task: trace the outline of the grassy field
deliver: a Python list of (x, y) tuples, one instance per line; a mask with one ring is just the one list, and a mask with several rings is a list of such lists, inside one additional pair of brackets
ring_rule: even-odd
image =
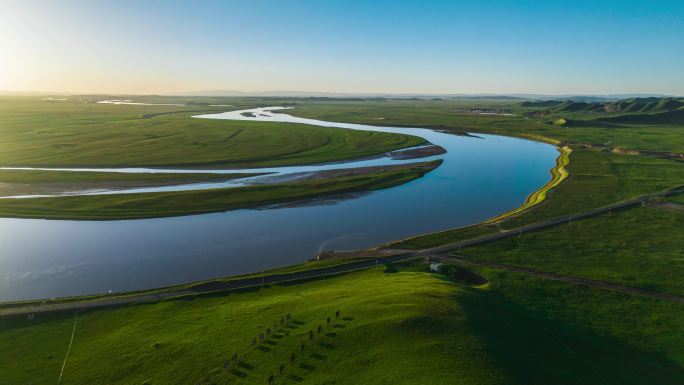
[[(207, 376), (232, 383), (265, 383), (268, 376), (277, 372), (280, 363), (287, 363), (287, 373), (277, 379), (279, 383), (317, 383), (330, 380), (344, 383), (351, 368), (355, 368), (355, 380), (376, 383), (382, 378), (407, 383), (426, 376), (436, 370), (444, 375), (437, 376), (434, 383), (445, 383), (438, 378), (448, 378), (449, 370), (439, 364), (448, 358), (449, 349), (434, 349), (434, 343), (441, 330), (459, 317), (447, 311), (455, 306), (451, 297), (462, 289), (425, 273), (411, 272), (388, 274), (375, 270), (325, 280), (290, 286), (278, 286), (253, 292), (155, 304), (81, 314), (62, 383), (194, 383)], [(20, 354), (27, 360), (15, 361), (1, 381), (30, 381), (35, 384), (55, 382), (59, 373), (66, 346), (57, 342), (69, 342), (74, 316), (52, 316), (29, 328), (26, 321), (8, 322), (3, 329), (3, 354)], [(294, 320), (256, 348), (251, 346), (252, 337), (257, 336), (287, 313), (292, 313)], [(30, 340), (32, 331), (43, 338), (34, 355), (27, 355), (20, 342)], [(233, 365), (235, 373), (222, 369), (223, 361), (237, 351), (244, 361), (241, 366)], [(315, 330), (319, 324), (325, 325), (323, 334), (316, 334), (314, 343), (307, 343), (303, 354), (299, 345), (308, 339), (308, 330)], [(411, 369), (410, 378), (408, 370), (397, 372), (395, 368), (408, 365)], [(426, 320), (423, 315), (438, 309), (438, 313)], [(292, 352), (297, 356), (294, 366), (288, 363)], [(413, 353), (422, 352), (424, 359), (416, 361)], [(374, 343), (378, 349), (367, 351), (363, 347)], [(335, 319), (336, 310), (343, 312), (341, 319)], [(422, 337), (424, 344), (415, 344), (416, 337)], [(331, 316), (333, 320), (330, 326), (325, 319)], [(174, 361), (172, 368), (162, 363)], [(120, 353), (111, 357), (112, 348)], [(377, 312), (383, 312), (385, 317), (376, 317)], [(395, 374), (386, 373), (392, 367)]]
[[(357, 131), (292, 124), (198, 119), (189, 117), (204, 112), (219, 112), (237, 108), (251, 108), (261, 104), (255, 101), (239, 103), (231, 102), (235, 107), (136, 105), (116, 105), (98, 104), (93, 101), (107, 98), (74, 98), (67, 101), (45, 101), (37, 97), (0, 97), (0, 165), (115, 167), (139, 166), (156, 167), (163, 166), (190, 167), (244, 167), (277, 166), (329, 162), (367, 157), (423, 143), (423, 139), (411, 136)], [(178, 102), (183, 100), (173, 99), (164, 102)]]
[[(177, 384), (198, 382), (248, 384), (265, 383), (272, 373), (277, 384), (363, 383), (374, 384), (546, 384), (551, 377), (554, 384), (637, 384), (682, 383), (684, 379), (681, 337), (662, 334), (681, 325), (684, 319), (670, 304), (541, 281), (497, 271), (481, 272), (496, 280), (496, 289), (467, 287), (442, 276), (423, 272), (421, 265), (389, 269), (379, 268), (306, 283), (277, 286), (244, 292), (200, 297), (78, 314), (75, 330), (73, 313), (38, 317), (33, 320), (7, 319), (0, 330), (0, 357), (4, 362), (0, 384), (24, 383), (44, 384), (57, 382), (74, 331), (73, 341), (63, 372), (61, 384), (107, 383), (136, 384)], [(252, 340), (269, 328), (273, 329), (272, 336), (252, 347)], [(625, 319), (623, 312), (647, 308), (650, 313)], [(236, 353), (241, 361), (224, 370), (224, 361)], [(289, 312), (293, 319), (284, 326), (272, 326)], [(655, 337), (635, 344), (631, 338), (643, 333)], [(313, 341), (309, 341), (308, 330), (314, 333)]]
[(684, 225), (684, 212), (653, 207), (639, 207), (593, 218), (581, 220), (540, 232), (532, 233), (462, 250), (461, 254), (471, 258), (492, 261), (544, 271), (575, 276), (679, 295), (684, 295), (684, 284), (680, 279), (684, 274), (684, 234), (681, 230)]
[[(74, 329), (75, 314), (56, 314), (33, 319), (4, 319), (0, 331), (0, 376), (0, 383), (57, 383), (73, 332), (73, 343), (64, 370), (61, 384), (117, 383), (128, 384), (218, 383), (243, 384), (268, 383), (267, 376), (275, 375), (275, 384), (568, 384), (684, 384), (684, 313), (679, 303), (575, 285), (497, 269), (469, 267), (490, 281), (488, 285), (472, 288), (443, 275), (426, 272), (426, 265), (414, 263), (373, 269), (308, 282), (81, 313)], [(349, 122), (442, 128), (456, 132), (485, 132), (565, 141), (573, 150), (567, 179), (549, 191), (543, 202), (498, 223), (478, 225), (415, 238), (401, 243), (404, 248), (425, 248), (605, 205), (684, 184), (684, 165), (680, 161), (644, 156), (649, 151), (684, 151), (684, 127), (674, 115), (643, 125), (644, 114), (661, 114), (669, 104), (657, 101), (653, 107), (624, 105), (625, 113), (596, 112), (594, 107), (563, 106), (541, 113), (516, 101), (408, 100), (238, 100), (243, 105), (295, 105), (294, 115)], [(608, 282), (658, 292), (684, 296), (682, 231), (684, 212), (675, 208), (657, 205), (620, 211), (460, 251), (472, 260), (501, 263), (540, 271)], [(358, 177), (333, 182), (312, 180), (305, 190), (335, 191), (341, 187), (364, 188), (416, 177), (416, 169), (392, 176)], [(253, 348), (250, 341), (290, 311), (295, 319)], [(40, 204), (24, 211), (62, 210), (68, 207)], [(225, 370), (223, 361), (237, 351), (242, 360)], [(89, 201), (70, 201), (68, 211), (82, 206), (98, 212)], [(120, 203), (129, 210), (144, 210), (151, 202)], [(610, 152), (614, 146), (637, 150), (641, 156)], [(200, 201), (236, 204), (217, 191), (218, 196)], [(152, 201), (157, 208), (178, 198), (173, 195)], [(515, 115), (511, 116), (472, 113), (480, 108)], [(276, 194), (298, 196), (298, 187), (291, 186)], [(684, 204), (682, 196), (666, 199), (673, 203)], [(308, 341), (308, 330), (314, 331), (313, 343)], [(272, 192), (260, 191), (253, 196), (266, 196)], [(578, 144), (601, 144), (590, 149)], [(336, 310), (343, 312), (340, 319), (333, 318)], [(563, 126), (553, 123), (565, 118)]]
[[(573, 285), (566, 283), (550, 281), (519, 274), (488, 269), (486, 273), (500, 301), (529, 316), (523, 325), (500, 325), (500, 330), (490, 329), (481, 333), (494, 347), (503, 334), (513, 333), (519, 327), (539, 330), (538, 341), (520, 338), (517, 343), (527, 350), (529, 363), (546, 368), (543, 376), (535, 369), (520, 364), (516, 358), (510, 358), (520, 353), (501, 348), (497, 349), (500, 363), (516, 374), (520, 383), (537, 384), (555, 383), (600, 384), (684, 384), (684, 341), (679, 333), (673, 331), (682, 330), (684, 323), (680, 304)], [(506, 319), (512, 310), (491, 307), (496, 310), (481, 318)], [(547, 343), (555, 348), (542, 351), (535, 346)]]
[(188, 191), (88, 196), (72, 196), (51, 198), (11, 199), (0, 200), (0, 216), (9, 217), (63, 219), (104, 220), (175, 216), (206, 213), (314, 198), (325, 195), (381, 189), (399, 185), (420, 177), (438, 166), (442, 161), (409, 164), (404, 167), (387, 170), (381, 169), (364, 174), (303, 181), (298, 181), (269, 185), (258, 185), (234, 188), (214, 189)]
[(678, 196), (677, 196), (670, 199), (672, 202), (680, 204), (684, 204), (684, 196), (680, 196), (682, 195)]

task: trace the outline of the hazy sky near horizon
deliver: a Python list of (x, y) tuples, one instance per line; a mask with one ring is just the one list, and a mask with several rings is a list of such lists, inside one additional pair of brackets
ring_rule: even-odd
[(560, 94), (651, 93), (684, 94), (684, 1), (582, 0), (457, 1), (251, 0), (216, 1), (126, 0), (0, 0), (0, 90), (33, 92), (112, 93), (165, 93), (206, 90), (268, 91), (273, 90), (410, 93), (535, 93)]

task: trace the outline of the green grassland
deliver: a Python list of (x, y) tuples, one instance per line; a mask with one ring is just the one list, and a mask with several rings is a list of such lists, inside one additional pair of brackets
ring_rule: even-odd
[[(278, 166), (327, 162), (368, 157), (423, 143), (423, 139), (411, 136), (268, 122), (231, 121), (189, 118), (195, 114), (230, 110), (238, 107), (218, 107), (134, 105), (111, 105), (94, 103), (91, 99), (77, 99), (61, 102), (44, 101), (36, 97), (0, 97), (0, 166), (27, 166), (144, 167), (245, 167)], [(252, 103), (240, 107), (253, 107), (259, 104)]]
[(654, 207), (639, 207), (592, 218), (576, 221), (554, 228), (464, 249), (460, 253), (472, 259), (492, 261), (544, 271), (586, 278), (684, 296), (684, 284), (680, 278), (684, 275), (684, 231), (684, 212)]
[(256, 175), (257, 174), (221, 174), (199, 173), (131, 173), (56, 171), (30, 170), (0, 170), (0, 195), (5, 196), (31, 194), (43, 194), (102, 188), (123, 188), (161, 186), (190, 183), (211, 182), (216, 182)]
[[(470, 287), (443, 275), (426, 272), (426, 266), (418, 262), (366, 270), (318, 280), (80, 313), (61, 384), (119, 383), (124, 384), (224, 383), (235, 384), (265, 384), (272, 373), (276, 384), (630, 384), (684, 384), (684, 314), (680, 303), (582, 286), (499, 269), (467, 266), (488, 280), (487, 286)], [(477, 236), (562, 215), (574, 213), (684, 184), (684, 166), (681, 161), (645, 156), (646, 151), (684, 152), (684, 124), (674, 112), (666, 120), (660, 115), (680, 110), (675, 101), (627, 101), (612, 113), (613, 105), (523, 104), (515, 100), (335, 100), (319, 99), (236, 99), (231, 105), (294, 105), (293, 115), (348, 122), (441, 128), (454, 132), (479, 132), (562, 140), (574, 150), (567, 167), (571, 176), (550, 191), (544, 202), (499, 223), (472, 226), (402, 241), (400, 248), (422, 248)], [(683, 211), (656, 205), (624, 210), (462, 250), (460, 254), (475, 261), (496, 262), (540, 271), (608, 282), (661, 293), (684, 296), (681, 278), (684, 268)], [(56, 383), (67, 352), (75, 318), (72, 313), (27, 318), (11, 318), (0, 320), (0, 383)], [(393, 176), (353, 177), (349, 180), (313, 181), (304, 190), (336, 191), (341, 185), (355, 189), (390, 184), (417, 176), (414, 169)], [(21, 208), (25, 211), (99, 209), (92, 201), (77, 201)], [(295, 320), (256, 347), (251, 346), (252, 339), (290, 311)], [(144, 210), (151, 203), (138, 199), (119, 203), (129, 210)], [(221, 192), (211, 191), (211, 204), (236, 204)], [(226, 370), (222, 362), (236, 351), (245, 361)], [(172, 195), (151, 200), (155, 210), (180, 198)], [(482, 115), (469, 112), (477, 108), (494, 109), (514, 116)], [(640, 156), (608, 151), (614, 146), (642, 151)], [(288, 186), (278, 196), (298, 196), (301, 186)], [(328, 326), (324, 319), (340, 309), (343, 317)], [(299, 348), (311, 329), (316, 336), (300, 353)], [(668, 202), (684, 204), (684, 197), (667, 198)], [(267, 186), (254, 197), (271, 195)], [(588, 148), (577, 144), (608, 144)], [(290, 354), (297, 353), (294, 364), (289, 363)], [(285, 364), (285, 373), (278, 374), (279, 365)], [(565, 118), (566, 126), (552, 123)], [(289, 269), (308, 269), (311, 264)], [(323, 333), (314, 332), (321, 323)]]
[[(452, 296), (460, 290), (448, 282), (423, 273), (411, 272), (388, 274), (375, 270), (299, 285), (279, 286), (251, 292), (175, 301), (81, 314), (62, 383), (195, 383), (211, 372), (213, 378), (239, 383), (261, 383), (294, 353), (298, 356), (294, 368), (288, 363), (287, 376), (300, 377), (307, 383), (319, 383), (332, 377), (343, 384), (354, 366), (354, 381), (376, 382), (381, 378), (392, 378), (403, 383), (426, 377), (433, 371), (445, 372), (439, 363), (448, 358), (449, 349), (433, 350), (434, 340), (423, 338), (424, 344), (416, 344), (414, 338), (441, 334), (440, 328), (459, 318), (447, 311), (454, 307)], [(70, 336), (74, 318), (70, 314), (45, 318), (33, 326), (24, 321), (9, 321), (2, 330), (3, 354), (17, 354), (25, 359), (12, 362), (0, 383), (27, 381), (37, 384), (56, 382)], [(292, 313), (295, 320), (257, 348), (251, 346), (252, 339), (287, 313)], [(231, 356), (234, 351), (244, 358), (244, 367), (236, 367), (246, 378), (222, 369), (224, 359)], [(324, 335), (316, 335), (315, 344), (308, 344), (302, 355), (298, 346), (306, 340), (307, 331), (321, 324), (325, 325)], [(42, 335), (42, 342), (29, 351), (20, 342), (29, 340)], [(413, 369), (409, 378), (404, 378), (410, 371), (395, 371), (401, 362)], [(341, 309), (343, 318), (335, 321), (334, 312)], [(412, 358), (416, 352), (424, 352), (422, 361)], [(283, 376), (278, 383), (298, 383)], [(366, 351), (367, 345), (378, 345), (378, 350)], [(426, 319), (422, 314), (436, 312), (435, 316)], [(333, 317), (333, 325), (328, 326), (325, 319)], [(373, 315), (378, 312), (387, 314), (380, 319)], [(300, 363), (314, 368), (299, 368)]]
[(258, 206), (277, 203), (315, 198), (324, 195), (381, 189), (403, 184), (422, 176), (439, 165), (441, 161), (410, 164), (400, 168), (375, 170), (364, 174), (275, 184), (247, 186), (243, 187), (171, 192), (121, 194), (88, 196), (70, 196), (50, 198), (12, 199), (0, 200), (0, 216), (7, 217), (65, 219), (102, 220), (174, 216), (206, 213)]
[[(423, 139), (411, 136), (268, 122), (242, 122), (190, 118), (196, 114), (277, 104), (258, 100), (224, 100), (158, 97), (134, 97), (136, 102), (176, 104), (182, 105), (120, 105), (98, 104), (98, 100), (113, 98), (104, 96), (71, 97), (65, 101), (48, 101), (38, 97), (0, 97), (0, 166), (84, 167), (185, 167), (202, 168), (279, 166), (328, 162), (364, 158), (423, 143)], [(326, 193), (348, 192), (356, 188), (366, 190), (391, 186), (413, 179), (419, 175), (389, 174), (306, 183), (302, 185), (270, 186), (232, 190), (134, 195), (47, 198), (33, 201), (1, 201), (2, 215), (16, 217), (91, 219), (113, 219), (179, 215), (211, 212), (317, 196)], [(38, 194), (55, 194), (75, 190), (142, 187), (225, 180), (235, 177), (204, 174), (126, 174), (1, 170), (0, 175), (0, 191), (3, 195)], [(205, 199), (201, 202), (190, 204), (190, 199)]]
[[(481, 333), (494, 347), (502, 334), (512, 333), (518, 327), (538, 329), (543, 336), (540, 341), (520, 339), (519, 345), (530, 350), (529, 361), (539, 366), (548, 366), (573, 378), (568, 380), (553, 372), (540, 377), (535, 370), (519, 365), (511, 350), (498, 349), (501, 364), (518, 374), (521, 383), (536, 384), (560, 383), (599, 384), (684, 384), (684, 341), (679, 333), (673, 332), (684, 328), (681, 304), (552, 281), (515, 273), (487, 269), (487, 275), (501, 301), (529, 316), (524, 325), (507, 324), (497, 333), (490, 329)], [(507, 319), (510, 312), (493, 307), (494, 311), (481, 319)], [(534, 345), (551, 344), (556, 348), (542, 351)]]
[[(277, 384), (359, 383), (370, 384), (547, 384), (550, 378), (554, 384), (605, 384), (682, 383), (684, 379), (681, 337), (666, 332), (683, 325), (684, 319), (673, 305), (542, 281), (498, 271), (481, 272), (496, 280), (497, 289), (468, 287), (443, 276), (424, 272), (421, 266), (398, 266), (400, 270), (377, 268), (321, 280), (120, 308), (79, 314), (61, 383), (181, 384), (195, 383), (240, 384), (267, 383), (268, 376), (274, 373)], [(24, 383), (44, 384), (57, 382), (70, 342), (75, 319), (74, 314), (58, 314), (31, 319), (6, 319), (0, 331), (0, 356), (4, 362), (0, 384)], [(274, 334), (253, 348), (251, 340), (271, 327)], [(224, 370), (223, 363), (236, 352), (242, 361)], [(272, 325), (289, 312), (294, 320), (281, 327)], [(648, 308), (648, 312), (625, 318), (623, 313)], [(652, 340), (632, 340), (639, 335), (653, 336)], [(314, 341), (308, 341), (308, 330), (314, 330)], [(279, 365), (285, 364), (284, 374), (279, 374)], [(340, 309), (340, 319), (333, 315)]]

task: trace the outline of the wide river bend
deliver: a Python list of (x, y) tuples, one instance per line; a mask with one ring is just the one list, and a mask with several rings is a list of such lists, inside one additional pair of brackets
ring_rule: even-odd
[[(316, 200), (300, 204), (180, 217), (114, 221), (74, 221), (0, 218), (0, 301), (44, 298), (143, 289), (256, 271), (302, 262), (322, 251), (364, 248), (394, 240), (479, 222), (521, 205), (528, 194), (546, 184), (558, 153), (554, 146), (529, 140), (492, 135), (460, 136), (422, 128), (396, 128), (321, 121), (268, 112), (274, 109), (255, 109), (197, 116), (201, 118), (288, 122), (371, 131), (411, 134), (447, 149), (447, 154), (416, 160), (393, 160), (386, 157), (334, 164), (238, 170), (242, 172), (269, 172), (280, 178), (304, 172), (443, 159), (442, 165), (422, 178), (390, 189)], [(236, 186), (243, 183), (234, 181), (220, 184), (211, 183), (128, 190), (123, 192), (163, 191)], [(87, 171), (138, 172), (194, 172), (198, 170), (112, 169), (79, 169)], [(122, 193), (118, 190), (75, 193)], [(211, 170), (213, 173), (231, 173), (237, 170)]]

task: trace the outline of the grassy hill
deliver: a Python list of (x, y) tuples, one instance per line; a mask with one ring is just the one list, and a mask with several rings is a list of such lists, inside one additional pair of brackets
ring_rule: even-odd
[[(560, 121), (564, 121), (563, 127), (590, 128), (596, 130), (626, 127), (633, 127), (641, 130), (651, 127), (665, 127), (680, 128), (684, 123), (684, 99), (671, 97), (641, 97), (606, 102), (564, 101), (530, 101), (521, 103), (520, 106), (525, 109), (524, 115), (529, 118), (536, 118), (541, 119), (548, 124), (555, 124)], [(667, 141), (661, 141), (661, 150), (668, 146)], [(641, 145), (647, 145), (649, 141), (642, 141)]]
[[(64, 363), (61, 384), (111, 383), (124, 384), (265, 384), (272, 373), (276, 384), (544, 384), (601, 384), (610, 383), (631, 384), (682, 383), (681, 359), (674, 361), (659, 358), (652, 345), (636, 346), (627, 341), (639, 332), (631, 328), (636, 323), (663, 332), (683, 321), (681, 316), (654, 320), (652, 315), (626, 319), (610, 312), (630, 302), (631, 306), (647, 306), (647, 301), (559, 284), (551, 284), (497, 271), (481, 272), (496, 280), (497, 288), (467, 286), (440, 274), (427, 273), (425, 264), (384, 267), (311, 282), (275, 286), (239, 293), (227, 293), (78, 314), (60, 314), (28, 320), (5, 320), (0, 332), (1, 384), (27, 383), (48, 384), (57, 382)], [(568, 305), (563, 308), (569, 321), (559, 318), (558, 299)], [(602, 304), (602, 311), (582, 305), (582, 301)], [(668, 304), (657, 304), (658, 315), (671, 310)], [(293, 320), (279, 323), (290, 312)], [(237, 352), (239, 363), (230, 360)], [(565, 294), (551, 301), (550, 295)]]
[(684, 108), (678, 108), (680, 109), (656, 113), (647, 114), (643, 113), (637, 114), (628, 114), (616, 116), (599, 118), (595, 119), (596, 122), (607, 122), (621, 124), (631, 124), (654, 125), (669, 125), (684, 124)]
[(525, 107), (550, 107), (552, 113), (577, 112), (591, 112), (614, 113), (650, 113), (669, 112), (684, 107), (684, 99), (674, 98), (669, 97), (667, 98), (647, 97), (649, 98), (634, 98), (621, 100), (613, 102), (607, 102), (595, 103), (585, 102), (567, 101), (551, 103), (547, 102), (522, 104)]

